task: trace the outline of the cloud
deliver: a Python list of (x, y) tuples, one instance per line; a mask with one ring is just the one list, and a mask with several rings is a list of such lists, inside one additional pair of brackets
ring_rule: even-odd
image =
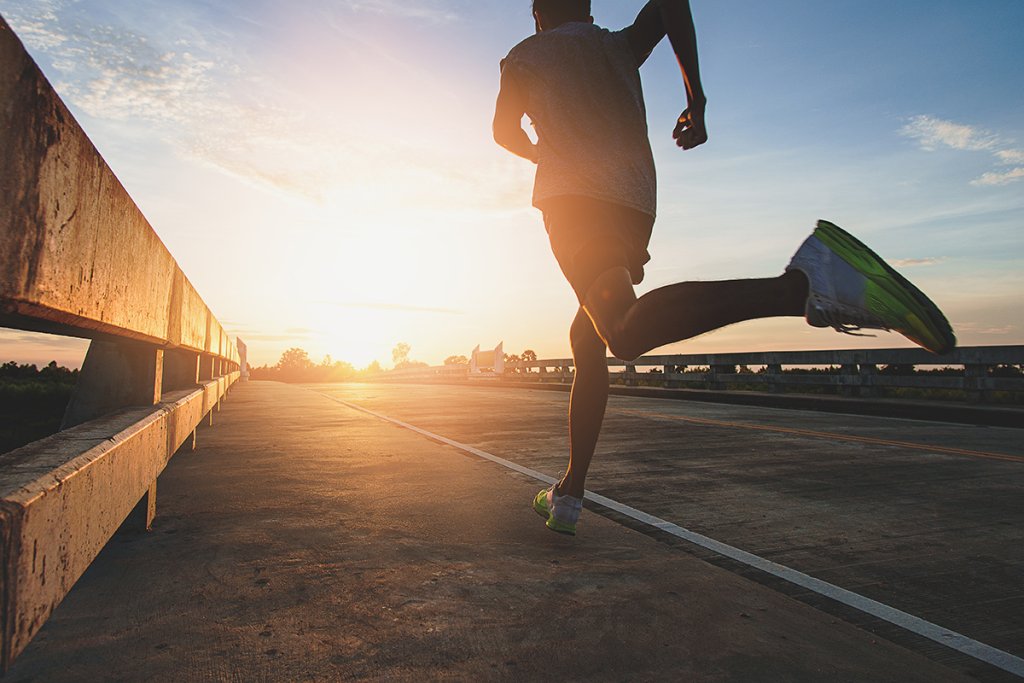
[(465, 315), (462, 311), (447, 308), (427, 307), (401, 304), (385, 303), (363, 303), (341, 302), (326, 302), (341, 308), (378, 310), (402, 312), (425, 313), (435, 313), (449, 315)]
[(345, 3), (350, 10), (358, 12), (365, 12), (438, 22), (446, 22), (455, 20), (459, 17), (458, 13), (444, 7), (443, 3), (432, 0), (419, 0), (415, 3), (402, 0), (349, 0)]
[(991, 326), (975, 322), (956, 322), (955, 327), (958, 333), (970, 333), (982, 335), (997, 335), (1002, 336), (1014, 333), (1018, 328), (1014, 325)]
[(296, 342), (310, 338), (311, 334), (264, 333), (266, 334), (256, 333), (247, 333), (242, 340), (245, 342)]
[(8, 22), (14, 25), (21, 40), (31, 46), (46, 50), (53, 50), (68, 40), (62, 33), (54, 31), (52, 27), (58, 21), (57, 12), (60, 3), (52, 0), (37, 0), (34, 17), (20, 15), (16, 10), (12, 13), (6, 13)]
[(249, 182), (318, 200), (326, 186), (323, 179), (324, 140), (305, 124), (303, 114), (274, 105), (265, 95), (275, 90), (246, 59), (235, 43), (221, 36), (205, 35), (182, 18), (173, 38), (161, 40), (120, 25), (103, 23), (74, 0), (37, 0), (33, 3), (4, 5), (5, 15), (17, 34), (31, 48), (47, 56), (54, 72), (49, 74), (61, 96), (93, 118), (143, 125), (147, 132), (171, 145), (182, 157), (192, 159)]
[(915, 258), (894, 260), (890, 263), (895, 266), (904, 268), (911, 267), (926, 267), (940, 264), (946, 261), (946, 257), (926, 257), (924, 258)]
[(1018, 167), (1005, 172), (987, 172), (980, 177), (971, 181), (971, 185), (982, 186), (998, 186), (1005, 185), (1024, 178), (1024, 167)]
[(1024, 150), (1014, 149), (1007, 149), (1005, 150), (1000, 150), (995, 153), (997, 157), (1002, 163), (1009, 164), (1024, 164)]
[[(362, 35), (352, 21), (354, 14), (379, 14), (435, 22), (456, 20), (459, 5), (449, 0), (428, 0), (412, 3), (395, 0), (347, 0), (317, 15), (322, 24), (341, 32), (341, 44), (358, 43), (360, 55), (339, 56), (333, 88), (349, 83), (345, 102), (302, 100), (302, 90), (259, 65), (261, 57), (246, 50), (244, 36), (227, 36), (204, 16), (177, 11), (170, 29), (131, 28), (120, 15), (107, 14), (76, 0), (0, 0), (0, 7), (20, 37), (49, 63), (46, 69), (58, 91), (74, 108), (98, 120), (128, 124), (167, 144), (180, 157), (262, 189), (269, 189), (318, 204), (344, 206), (350, 216), (379, 204), (382, 188), (388, 188), (388, 206), (449, 210), (453, 206), (480, 211), (502, 211), (521, 206), (533, 179), (529, 170), (509, 158), (495, 161), (476, 150), (459, 152), (444, 145), (437, 121), (426, 119), (420, 123), (439, 132), (436, 139), (391, 134), (383, 141), (378, 133), (388, 122), (351, 104), (407, 88), (406, 95), (391, 106), (379, 105), (380, 112), (398, 111), (402, 102), (430, 93), (452, 103), (460, 97), (443, 80), (415, 62), (400, 59), (392, 49)], [(451, 115), (444, 115), (445, 130), (461, 130)], [(409, 79), (389, 80), (396, 71)], [(379, 72), (366, 71), (374, 64)]]
[(922, 147), (927, 150), (932, 151), (942, 146), (960, 150), (967, 150), (976, 151), (993, 149), (998, 143), (998, 138), (992, 134), (982, 129), (924, 115), (920, 115), (912, 118), (900, 131), (902, 135), (918, 140)]
[[(1006, 141), (996, 134), (981, 128), (924, 115), (914, 117), (899, 131), (901, 135), (918, 141), (922, 149), (935, 152), (940, 146), (962, 151), (983, 151), (992, 153), (998, 165), (1011, 165), (1024, 164), (1024, 150), (1008, 147)], [(969, 183), (975, 186), (1001, 186), (1024, 178), (1024, 165), (1007, 170), (987, 172)]]

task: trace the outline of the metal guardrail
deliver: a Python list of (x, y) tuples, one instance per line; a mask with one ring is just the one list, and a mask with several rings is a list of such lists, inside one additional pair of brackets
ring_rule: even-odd
[[(803, 387), (835, 387), (838, 393), (849, 396), (872, 397), (885, 388), (962, 390), (967, 401), (984, 403), (994, 391), (1024, 392), (1024, 377), (991, 377), (991, 369), (1000, 366), (1019, 366), (1024, 364), (1024, 346), (1004, 346), (963, 347), (940, 357), (919, 349), (882, 349), (665, 355), (644, 356), (629, 362), (609, 357), (608, 366), (624, 368), (610, 374), (610, 381), (631, 386), (639, 385), (716, 390), (762, 387), (772, 392)], [(544, 383), (571, 383), (574, 365), (572, 358), (508, 362), (500, 379)], [(456, 380), (469, 378), (466, 366), (441, 366), (386, 372), (379, 377), (384, 380)], [(894, 366), (911, 369), (923, 366), (957, 369), (957, 374), (920, 373), (890, 374), (882, 369)], [(783, 372), (796, 368), (833, 369), (829, 372)], [(641, 372), (637, 368), (646, 368), (655, 372)]]
[(92, 339), (60, 433), (0, 456), (0, 669), (6, 670), (137, 504), (145, 503), (147, 529), (155, 516), (156, 479), (176, 451), (191, 438), (194, 447), (196, 426), (213, 412), (239, 375), (239, 356), (236, 347), (4, 20), (0, 22), (0, 326)]

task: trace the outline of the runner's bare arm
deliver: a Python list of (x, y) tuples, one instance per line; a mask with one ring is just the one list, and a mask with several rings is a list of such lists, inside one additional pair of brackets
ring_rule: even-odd
[(496, 104), (493, 125), (494, 140), (505, 149), (536, 164), (538, 157), (537, 147), (522, 128), (522, 118), (525, 113), (526, 103), (526, 95), (513, 70), (503, 65), (500, 88)]
[(643, 65), (655, 47), (666, 35), (666, 30), (661, 11), (659, 0), (650, 0), (642, 9), (631, 26), (626, 29), (628, 39), (639, 66)]
[(641, 65), (660, 40), (667, 34), (675, 52), (683, 76), (687, 97), (687, 107), (679, 117), (673, 132), (677, 145), (685, 149), (690, 149), (706, 142), (708, 137), (704, 120), (706, 99), (700, 77), (695, 28), (688, 0), (650, 0), (639, 13), (634, 23), (627, 29), (630, 42)]

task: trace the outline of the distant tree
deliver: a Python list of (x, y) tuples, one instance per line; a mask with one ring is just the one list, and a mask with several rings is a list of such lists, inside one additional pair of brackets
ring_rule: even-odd
[(376, 374), (382, 372), (383, 370), (380, 364), (377, 360), (373, 360), (362, 372), (368, 374)]
[(1022, 374), (1022, 366), (1018, 365), (1007, 365), (1003, 364), (992, 367), (989, 371), (989, 377), (1020, 377)]
[(881, 375), (904, 376), (910, 376), (915, 374), (914, 366), (909, 364), (892, 364), (882, 366), (878, 371)]
[(39, 369), (34, 365), (9, 362), (0, 366), (0, 453), (4, 453), (59, 431), (61, 420), (80, 371), (58, 366), (55, 361)]
[[(525, 349), (520, 356), (520, 360), (524, 362), (529, 362), (537, 360), (537, 356), (536, 352), (531, 349)], [(522, 368), (520, 372), (527, 374), (531, 372), (531, 368)]]
[(331, 364), (321, 366), (319, 374), (321, 377), (321, 381), (337, 382), (351, 380), (356, 374), (356, 370), (351, 364), (341, 361), (337, 361)]
[(447, 366), (452, 365), (468, 365), (469, 360), (466, 356), (462, 355), (453, 355), (446, 358), (442, 363)]
[(409, 355), (411, 348), (409, 344), (404, 342), (399, 342), (394, 348), (392, 352), (393, 362), (396, 368), (400, 367), (409, 362)]
[(277, 374), (276, 379), (287, 382), (300, 382), (315, 381), (312, 371), (316, 366), (310, 359), (307, 352), (301, 348), (293, 347), (284, 352), (276, 366)]
[(313, 364), (309, 357), (307, 352), (300, 348), (294, 347), (285, 351), (282, 355), (276, 367), (283, 371), (301, 371), (311, 368)]
[(0, 382), (30, 382), (34, 384), (59, 384), (74, 385), (77, 379), (79, 370), (70, 370), (65, 367), (57, 365), (56, 361), (52, 361), (41, 369), (33, 364), (19, 364), (13, 361), (0, 365)]

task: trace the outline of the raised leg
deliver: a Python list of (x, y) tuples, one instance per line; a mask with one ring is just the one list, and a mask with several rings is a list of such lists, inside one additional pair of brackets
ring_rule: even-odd
[(807, 295), (807, 279), (802, 273), (793, 270), (777, 278), (702, 282), (684, 282), (666, 286), (649, 292), (638, 299), (635, 295), (628, 270), (619, 266), (603, 273), (587, 291), (585, 307), (600, 335), (615, 356), (625, 360), (631, 360), (660, 346), (690, 338), (740, 321), (779, 316), (803, 316)]

